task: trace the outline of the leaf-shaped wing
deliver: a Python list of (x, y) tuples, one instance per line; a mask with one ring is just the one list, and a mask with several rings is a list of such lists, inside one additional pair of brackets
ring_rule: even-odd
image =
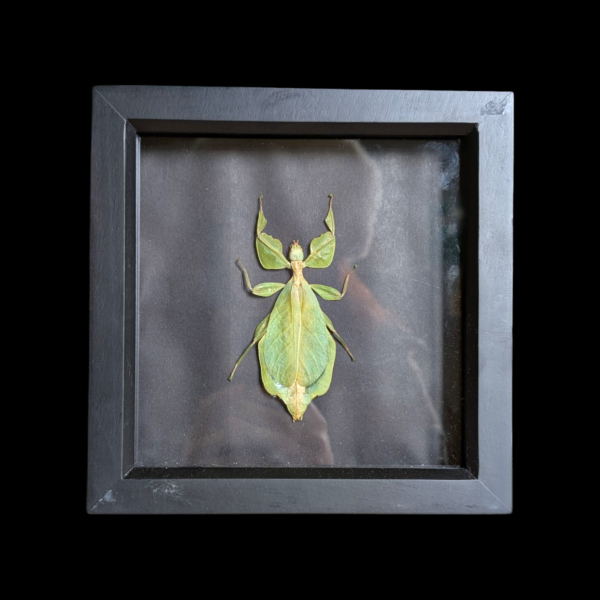
[(267, 222), (262, 209), (262, 195), (259, 200), (260, 204), (259, 213), (257, 223), (257, 234), (256, 245), (258, 257), (261, 264), (265, 269), (275, 270), (278, 269), (289, 268), (290, 264), (283, 254), (281, 241), (263, 232)]

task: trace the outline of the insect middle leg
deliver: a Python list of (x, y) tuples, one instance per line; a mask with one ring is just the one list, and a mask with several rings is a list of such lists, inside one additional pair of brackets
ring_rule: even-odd
[(341, 294), (339, 291), (332, 287), (319, 284), (311, 284), (311, 288), (321, 297), (326, 300), (341, 300), (344, 296), (347, 290), (348, 283), (350, 276), (356, 270), (357, 266), (355, 264), (353, 270), (349, 273), (347, 275), (344, 281), (344, 283)]
[(286, 285), (282, 283), (261, 283), (252, 288), (247, 270), (245, 268), (241, 262), (241, 258), (237, 261), (243, 272), (246, 283), (248, 288), (250, 292), (258, 296), (267, 297), (279, 291)]

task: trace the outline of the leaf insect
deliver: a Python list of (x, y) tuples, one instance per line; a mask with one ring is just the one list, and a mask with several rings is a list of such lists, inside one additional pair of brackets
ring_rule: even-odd
[(336, 245), (334, 217), (332, 207), (333, 194), (329, 194), (329, 209), (325, 222), (329, 231), (312, 240), (308, 258), (303, 260), (304, 254), (298, 240), (290, 244), (289, 261), (282, 252), (282, 242), (263, 232), (267, 223), (262, 206), (262, 194), (259, 199), (260, 208), (258, 213), (256, 247), (259, 260), (263, 267), (270, 270), (291, 269), (292, 277), (287, 284), (277, 283), (262, 283), (252, 287), (247, 271), (238, 258), (248, 289), (255, 295), (268, 297), (282, 290), (271, 313), (264, 318), (256, 328), (252, 342), (237, 361), (228, 379), (231, 381), (237, 368), (250, 349), (257, 343), (262, 380), (267, 392), (283, 400), (294, 421), (302, 420), (303, 414), (314, 397), (325, 394), (330, 386), (336, 352), (335, 336), (354, 362), (354, 357), (343, 340), (336, 331), (331, 321), (320, 308), (315, 292), (325, 300), (340, 300), (346, 294), (349, 278), (356, 267), (346, 276), (341, 293), (330, 286), (308, 283), (303, 275), (303, 268), (327, 268), (332, 263)]

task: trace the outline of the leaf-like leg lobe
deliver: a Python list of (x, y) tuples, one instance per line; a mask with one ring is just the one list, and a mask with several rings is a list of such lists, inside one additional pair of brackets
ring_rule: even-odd
[(276, 269), (291, 268), (291, 265), (282, 252), (282, 245), (281, 241), (263, 232), (267, 222), (262, 209), (262, 194), (259, 199), (260, 205), (256, 231), (257, 235), (256, 243), (256, 247), (259, 260), (262, 266), (267, 269)]
[(237, 261), (243, 272), (246, 284), (250, 292), (257, 296), (266, 297), (270, 296), (284, 288), (286, 284), (280, 283), (276, 283), (268, 282), (259, 284), (253, 287), (250, 282), (249, 276), (246, 269), (241, 262), (241, 258)]
[(335, 225), (332, 207), (333, 194), (329, 194), (330, 204), (328, 213), (325, 222), (329, 230), (325, 233), (318, 237), (313, 239), (310, 244), (310, 253), (308, 257), (304, 262), (304, 266), (308, 268), (327, 268), (331, 263), (334, 257), (336, 244), (335, 231)]
[(324, 299), (330, 301), (337, 300), (341, 300), (344, 296), (347, 290), (348, 283), (350, 276), (356, 269), (358, 265), (355, 265), (353, 270), (349, 273), (347, 275), (344, 282), (343, 288), (341, 293), (334, 288), (327, 286), (319, 284), (311, 284), (310, 287), (320, 296)]

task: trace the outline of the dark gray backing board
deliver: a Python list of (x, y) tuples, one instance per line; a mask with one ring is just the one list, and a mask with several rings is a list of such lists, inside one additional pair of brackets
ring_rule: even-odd
[[(355, 92), (296, 90), (287, 95), (281, 90), (213, 90), (181, 88), (102, 88), (95, 91), (92, 199), (92, 324), (90, 383), (90, 452), (89, 507), (92, 512), (229, 512), (301, 511), (306, 512), (506, 512), (510, 506), (510, 330), (512, 295), (512, 115), (510, 95), (479, 93)], [(308, 135), (352, 137), (362, 129), (366, 137), (381, 137), (380, 145), (399, 144), (398, 136), (419, 138), (401, 143), (423, 147), (429, 144), (461, 145), (468, 158), (460, 174), (475, 201), (470, 203), (469, 218), (476, 218), (479, 234), (469, 239), (468, 252), (471, 259), (479, 255), (479, 268), (465, 290), (465, 377), (465, 426), (460, 433), (465, 452), (455, 453), (462, 468), (434, 469), (432, 465), (453, 464), (455, 460), (439, 460), (435, 451), (425, 451), (424, 468), (416, 468), (414, 456), (398, 460), (399, 452), (386, 441), (379, 449), (366, 438), (367, 457), (353, 449), (332, 480), (322, 469), (282, 468), (277, 472), (257, 469), (209, 469), (204, 458), (170, 452), (174, 462), (161, 470), (156, 462), (171, 450), (153, 455), (154, 443), (144, 445), (144, 393), (135, 412), (135, 395), (143, 389), (144, 333), (136, 340), (137, 320), (143, 333), (144, 256), (151, 256), (151, 249), (144, 248), (144, 233), (136, 230), (139, 215), (143, 230), (144, 144), (161, 146), (159, 138), (143, 138), (148, 133), (167, 133), (170, 126), (174, 134), (205, 135), (301, 136), (303, 129)], [(293, 190), (279, 186), (270, 211), (266, 189), (237, 200), (247, 230), (240, 235), (239, 250), (255, 282), (269, 280), (256, 263), (252, 240), (258, 193), (265, 193), (265, 212), (269, 220), (268, 231), (286, 243), (302, 234), (304, 244), (322, 231), (326, 193), (307, 189), (302, 201), (311, 203), (309, 214), (286, 218), (298, 203)], [(218, 279), (240, 303), (227, 335), (234, 362), (256, 323), (252, 322), (253, 310), (266, 314), (271, 302), (244, 294), (239, 270), (229, 267), (229, 276)], [(338, 286), (342, 277), (335, 264), (361, 254), (349, 245), (343, 250), (344, 232), (340, 229), (340, 246), (333, 266), (312, 280)], [(321, 303), (338, 327), (352, 307), (350, 291), (341, 303)], [(246, 382), (259, 388), (255, 355), (250, 354), (243, 364)], [(335, 370), (343, 369), (342, 385), (352, 364), (339, 348)], [(317, 96), (320, 100), (308, 120), (303, 107)], [(335, 404), (328, 405), (327, 423), (336, 422)], [(193, 369), (183, 369), (174, 381), (181, 384)], [(357, 239), (350, 218), (346, 223), (350, 239)], [(336, 220), (344, 218), (341, 198), (336, 208)], [(366, 464), (386, 466), (381, 469), (350, 468)], [(481, 301), (484, 296), (494, 301), (493, 311)], [(158, 286), (169, 283), (169, 276), (154, 279)], [(314, 404), (327, 402), (336, 382), (336, 376), (330, 392)], [(183, 456), (186, 469), (177, 469), (178, 456)], [(295, 465), (316, 464), (301, 457)], [(431, 379), (436, 369), (420, 369)], [(193, 249), (186, 243), (179, 249), (184, 254)], [(286, 190), (292, 202), (282, 206)], [(285, 229), (293, 222), (302, 232)], [(145, 350), (152, 354), (152, 336)], [(217, 224), (220, 211), (210, 215)], [(360, 377), (353, 379), (352, 388), (360, 384)], [(374, 111), (380, 116), (366, 123)], [(166, 144), (179, 144), (175, 137)], [(460, 264), (466, 274), (470, 266)], [(256, 460), (244, 464), (260, 466)], [(395, 467), (410, 464), (412, 469)]]
[[(151, 138), (142, 139), (140, 211), (140, 362), (137, 465), (146, 466), (340, 466), (461, 465), (461, 332), (459, 162), (459, 141), (190, 138)], [(333, 268), (305, 271), (309, 282), (339, 286), (354, 264), (360, 264), (343, 302), (320, 302), (358, 358), (353, 364), (341, 349), (337, 356), (333, 384), (326, 396), (311, 403), (302, 423), (293, 423), (283, 404), (272, 399), (260, 385), (256, 348), (247, 358), (231, 384), (227, 380), (231, 367), (276, 299), (257, 299), (246, 292), (236, 258), (242, 255), (253, 281), (288, 281), (291, 272), (262, 270), (255, 256), (255, 227), (259, 192), (263, 192), (269, 232), (288, 243), (297, 238), (305, 245), (322, 232), (329, 191), (335, 192), (337, 250)]]

